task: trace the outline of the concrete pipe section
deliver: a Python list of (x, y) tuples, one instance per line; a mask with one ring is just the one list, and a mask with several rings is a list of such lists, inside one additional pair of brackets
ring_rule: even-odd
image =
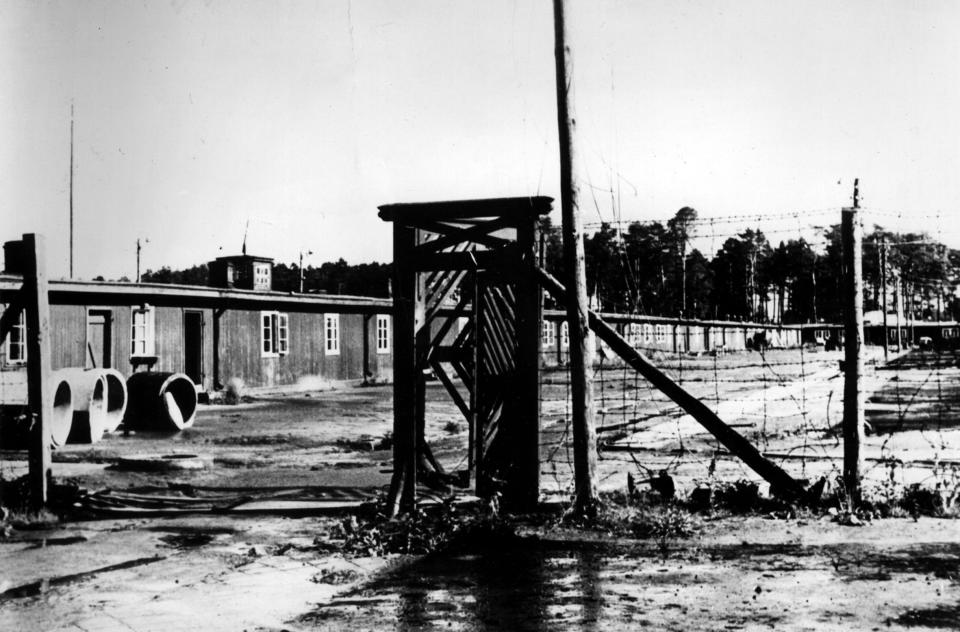
[(54, 375), (70, 384), (73, 408), (72, 424), (66, 443), (77, 444), (88, 444), (100, 441), (105, 431), (108, 393), (107, 381), (99, 371), (80, 368), (67, 368), (56, 371)]
[[(51, 380), (54, 391), (52, 411), (47, 422), (51, 448), (59, 448), (66, 444), (72, 426), (73, 408), (71, 388), (69, 382), (54, 375)], [(26, 404), (0, 406), (0, 449), (24, 450), (29, 449), (30, 431), (32, 419)]]
[(124, 429), (137, 431), (176, 432), (192, 425), (197, 410), (197, 395), (195, 386), (192, 380), (184, 374), (143, 372), (133, 374), (127, 379), (128, 404), (124, 419)]
[(102, 374), (106, 382), (106, 406), (104, 428), (104, 432), (109, 433), (116, 431), (123, 420), (127, 406), (128, 394), (126, 380), (120, 372), (114, 369), (94, 369)]

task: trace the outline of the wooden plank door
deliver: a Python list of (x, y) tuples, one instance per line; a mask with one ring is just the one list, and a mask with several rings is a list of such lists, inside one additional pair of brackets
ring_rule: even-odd
[(112, 312), (108, 310), (92, 309), (88, 311), (85, 357), (85, 368), (110, 368), (112, 355)]

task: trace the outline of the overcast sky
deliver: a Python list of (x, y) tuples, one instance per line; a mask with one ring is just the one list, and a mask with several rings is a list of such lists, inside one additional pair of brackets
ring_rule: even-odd
[[(146, 238), (143, 268), (184, 267), (238, 251), (249, 219), (249, 252), (291, 262), (308, 249), (313, 264), (342, 257), (352, 263), (390, 259), (390, 230), (376, 216), (378, 205), (392, 202), (539, 194), (559, 197), (551, 0), (261, 1), (0, 0), (0, 240), (38, 231), (47, 235), (52, 277), (67, 275), (70, 109), (75, 109), (76, 276), (134, 277), (136, 238)], [(885, 211), (875, 219), (892, 226), (903, 213), (902, 228), (924, 229), (960, 248), (960, 1), (836, 2), (570, 0), (579, 146), (586, 219), (663, 219), (687, 204), (704, 216), (799, 213), (787, 226), (837, 223), (840, 215), (807, 213), (849, 204), (853, 176), (860, 176), (864, 206)]]

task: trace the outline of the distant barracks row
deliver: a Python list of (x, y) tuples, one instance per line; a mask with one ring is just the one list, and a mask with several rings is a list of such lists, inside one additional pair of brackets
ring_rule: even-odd
[[(266, 291), (132, 283), (54, 281), (50, 283), (52, 367), (115, 368), (126, 375), (138, 371), (183, 372), (203, 391), (217, 390), (236, 377), (247, 387), (264, 388), (317, 384), (316, 379), (334, 381), (366, 379), (389, 381), (392, 377), (392, 302), (388, 299), (324, 295), (295, 295)], [(616, 328), (637, 348), (672, 352), (712, 350), (721, 347), (731, 351), (747, 349), (762, 334), (769, 346), (793, 346), (800, 343), (800, 329), (725, 324), (692, 325), (666, 319), (642, 322), (621, 316)], [(566, 361), (567, 331), (560, 312), (546, 312), (542, 330), (542, 356), (546, 365)], [(27, 361), (23, 315), (19, 324), (3, 342), (0, 370), (6, 372), (22, 369)], [(0, 277), (0, 303), (9, 304), (9, 295), (20, 287), (20, 277)], [(9, 375), (2, 383), (21, 382)]]
[[(211, 280), (220, 287), (60, 280), (49, 282), (52, 368), (79, 367), (115, 368), (125, 375), (140, 371), (176, 372), (187, 374), (201, 391), (219, 390), (236, 378), (247, 388), (316, 387), (332, 381), (358, 380), (391, 381), (393, 376), (392, 299), (316, 294), (291, 294), (271, 291), (271, 259), (244, 255), (223, 258), (211, 263)], [(633, 346), (646, 352), (692, 353), (795, 346), (843, 339), (840, 326), (827, 324), (775, 325), (721, 321), (692, 321), (631, 315), (604, 314), (604, 318)], [(25, 398), (26, 336), (23, 312), (19, 322), (0, 344), (0, 402)], [(545, 365), (565, 364), (568, 359), (568, 336), (563, 312), (546, 310), (541, 331), (542, 358)], [(905, 341), (915, 342), (924, 335), (938, 344), (957, 341), (957, 323), (917, 323), (901, 328)], [(0, 275), (0, 305), (5, 309), (22, 283), (18, 274)], [(875, 325), (868, 327), (868, 342), (882, 344), (882, 329)], [(607, 356), (600, 345), (597, 362)], [(895, 327), (887, 335), (893, 342)]]
[[(302, 384), (310, 388), (321, 380), (392, 379), (391, 301), (382, 299), (318, 295), (291, 295), (277, 292), (149, 284), (64, 281), (50, 281), (52, 368), (75, 367), (112, 367), (127, 375), (138, 371), (183, 372), (203, 391), (216, 390), (237, 377), (248, 387), (276, 387)], [(22, 318), (0, 348), (0, 387), (19, 384), (27, 361), (25, 326)], [(20, 277), (0, 276), (0, 301), (5, 309), (20, 284)]]
[[(112, 367), (127, 375), (139, 371), (182, 372), (192, 379), (201, 391), (217, 390), (236, 377), (248, 388), (313, 387), (322, 382), (367, 379), (382, 381), (392, 380), (392, 303), (390, 299), (309, 294), (305, 295), (246, 289), (103, 282), (55, 281), (50, 282), (52, 367)], [(620, 332), (637, 348), (670, 352), (711, 350), (722, 347), (732, 351), (748, 348), (762, 334), (769, 346), (793, 346), (800, 343), (800, 330), (723, 323), (690, 325), (674, 320), (611, 316)], [(23, 370), (27, 360), (23, 319), (4, 341), (0, 359), (1, 385), (21, 384), (24, 377), (9, 374)], [(541, 339), (543, 361), (548, 365), (567, 361), (566, 325), (560, 312), (546, 312)], [(0, 276), (0, 302), (5, 306), (20, 284), (19, 276)]]

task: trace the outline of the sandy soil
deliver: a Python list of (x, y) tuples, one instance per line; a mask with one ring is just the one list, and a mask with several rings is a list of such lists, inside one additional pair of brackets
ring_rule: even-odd
[(73, 523), (54, 530), (22, 533), (0, 544), (4, 594), (0, 595), (0, 629), (9, 630), (256, 630), (598, 630), (647, 628), (668, 630), (777, 629), (791, 630), (950, 629), (960, 628), (960, 522), (947, 520), (883, 520), (861, 527), (843, 527), (826, 519), (786, 520), (731, 518), (705, 523), (694, 538), (668, 541), (665, 550), (657, 542), (614, 540), (596, 535), (553, 531), (493, 550), (416, 558), (347, 559), (318, 551), (313, 543), (329, 534), (334, 518), (285, 519), (196, 516), (176, 518)]
[(960, 627), (960, 523), (924, 519), (918, 522), (891, 520), (861, 528), (840, 527), (825, 521), (776, 521), (740, 518), (706, 525), (702, 534), (691, 540), (672, 542), (666, 554), (653, 544), (563, 537), (479, 553), (424, 558), (387, 573), (303, 615), (294, 623), (309, 630), (442, 630), (608, 630), (631, 629), (678, 630), (800, 630), (955, 629)]

